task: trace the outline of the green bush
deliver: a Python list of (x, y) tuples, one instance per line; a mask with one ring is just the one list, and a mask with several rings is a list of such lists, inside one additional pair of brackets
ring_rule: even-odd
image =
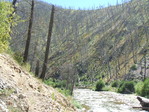
[(145, 80), (144, 83), (143, 87), (142, 88), (142, 92), (141, 96), (148, 97), (149, 97), (149, 78)]
[(44, 79), (44, 83), (53, 87), (55, 86), (55, 82), (54, 84), (53, 79), (49, 78), (51, 79), (45, 80)]
[(134, 82), (132, 81), (126, 81), (122, 83), (121, 84), (118, 89), (119, 94), (120, 93), (129, 94), (134, 92), (135, 90), (134, 86)]
[(65, 88), (66, 86), (66, 80), (56, 80), (55, 85), (56, 88)]
[(137, 94), (142, 96), (142, 89), (144, 85), (144, 83), (142, 82), (138, 82), (135, 86), (135, 91)]
[(119, 87), (121, 87), (124, 83), (125, 81), (123, 79), (121, 82), (120, 80)]
[(10, 36), (11, 30), (11, 26), (17, 25), (15, 23), (15, 21), (16, 17), (14, 17), (15, 15), (11, 13), (14, 11), (14, 10), (11, 3), (9, 2), (5, 2), (2, 0), (0, 3), (0, 52), (3, 52), (7, 50), (8, 49)]
[(51, 78), (47, 80), (44, 80), (44, 83), (51, 86), (55, 88), (65, 88), (66, 86), (66, 80), (61, 80), (51, 79)]
[(131, 68), (131, 70), (137, 70), (137, 65), (135, 63)]
[(120, 83), (120, 81), (118, 80), (114, 80), (116, 81), (112, 82), (111, 87), (119, 87)]
[(99, 80), (96, 85), (95, 91), (100, 91), (104, 88), (102, 87), (105, 87), (105, 82), (104, 84), (103, 80)]
[(56, 88), (59, 92), (66, 96), (70, 96), (71, 94), (70, 90), (65, 89), (63, 88), (64, 89), (58, 88)]

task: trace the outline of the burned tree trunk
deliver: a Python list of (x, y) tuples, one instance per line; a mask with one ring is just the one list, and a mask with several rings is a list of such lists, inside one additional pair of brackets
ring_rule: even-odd
[(12, 2), (13, 6), (15, 6), (17, 1), (18, 0), (13, 0)]
[(39, 60), (37, 60), (35, 71), (35, 74), (37, 78), (39, 75), (39, 68), (40, 70), (39, 65)]
[(42, 69), (42, 72), (40, 78), (44, 80), (46, 72), (48, 59), (49, 51), (51, 40), (52, 31), (54, 18), (54, 5), (52, 5), (51, 17), (50, 18), (49, 29), (47, 41), (46, 49), (44, 61)]
[(12, 3), (14, 10), (12, 14), (14, 14), (16, 11), (17, 6), (16, 8), (16, 6), (17, 0), (13, 0)]
[(35, 43), (33, 54), (32, 60), (30, 64), (31, 65), (30, 70), (30, 72), (33, 72), (34, 64), (36, 53), (37, 51), (38, 41), (38, 39)]
[(24, 54), (23, 58), (23, 62), (27, 62), (29, 50), (30, 42), (31, 38), (31, 34), (33, 21), (34, 5), (34, 0), (32, 0), (31, 13), (29, 23), (28, 33), (26, 43)]

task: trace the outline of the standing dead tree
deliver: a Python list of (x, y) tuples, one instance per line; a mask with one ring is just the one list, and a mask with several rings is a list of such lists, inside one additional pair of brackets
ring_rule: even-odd
[(13, 0), (12, 3), (14, 9), (13, 13), (17, 12), (16, 11), (16, 6), (17, 0)]
[(49, 51), (51, 40), (52, 31), (54, 18), (54, 12), (55, 8), (53, 4), (52, 6), (51, 17), (50, 16), (49, 30), (47, 40), (46, 50), (45, 55), (44, 61), (42, 69), (42, 72), (40, 78), (44, 80), (46, 72), (48, 59)]
[(34, 7), (34, 0), (32, 0), (31, 11), (29, 23), (28, 31), (26, 43), (24, 54), (23, 58), (23, 62), (27, 62), (29, 50), (30, 42), (31, 38), (31, 34), (33, 21)]

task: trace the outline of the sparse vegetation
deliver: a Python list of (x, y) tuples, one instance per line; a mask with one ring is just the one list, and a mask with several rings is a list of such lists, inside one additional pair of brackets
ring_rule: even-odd
[(22, 110), (16, 107), (10, 106), (8, 106), (8, 110), (11, 112), (18, 112), (22, 111)]
[(2, 89), (4, 90), (0, 90), (0, 95), (9, 96), (13, 93), (14, 93), (14, 89)]
[(77, 101), (76, 100), (72, 100), (72, 103), (76, 108), (81, 109), (82, 109), (82, 105)]

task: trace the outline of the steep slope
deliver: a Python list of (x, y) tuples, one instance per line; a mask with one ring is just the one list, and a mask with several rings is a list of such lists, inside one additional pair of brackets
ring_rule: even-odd
[[(48, 69), (47, 74), (47, 78), (51, 77), (60, 78), (65, 70), (61, 67), (65, 66), (67, 68), (68, 65), (71, 64), (77, 69), (75, 74), (78, 74), (78, 80), (85, 81), (90, 81), (92, 82), (97, 80), (101, 77), (105, 78), (106, 81), (113, 80), (117, 78), (121, 79), (126, 75), (128, 75), (131, 67), (135, 64), (139, 63), (148, 53), (143, 51), (148, 51), (149, 43), (148, 39), (149, 29), (149, 4), (148, 0), (132, 0), (130, 2), (115, 6), (110, 6), (106, 8), (102, 8), (94, 10), (82, 10), (64, 9), (57, 6), (55, 13), (54, 27), (52, 37), (50, 52)], [(30, 55), (29, 59), (34, 71), (37, 59), (42, 65), (45, 48), (47, 32), (50, 15), (51, 7), (49, 4), (37, 1), (35, 9), (34, 22), (32, 34), (32, 40), (30, 50)], [(26, 38), (28, 21), (19, 24), (12, 39), (12, 48), (17, 52), (22, 53), (24, 46)], [(30, 5), (25, 1), (21, 1), (18, 6), (18, 13), (23, 19), (28, 20)]]
[(48, 86), (44, 84), (39, 80), (38, 80), (31, 75), (20, 67), (19, 65), (15, 63), (13, 59), (9, 56), (5, 54), (0, 54), (0, 111), (3, 112), (13, 112), (75, 112), (75, 109), (67, 99), (67, 98), (51, 87)]

